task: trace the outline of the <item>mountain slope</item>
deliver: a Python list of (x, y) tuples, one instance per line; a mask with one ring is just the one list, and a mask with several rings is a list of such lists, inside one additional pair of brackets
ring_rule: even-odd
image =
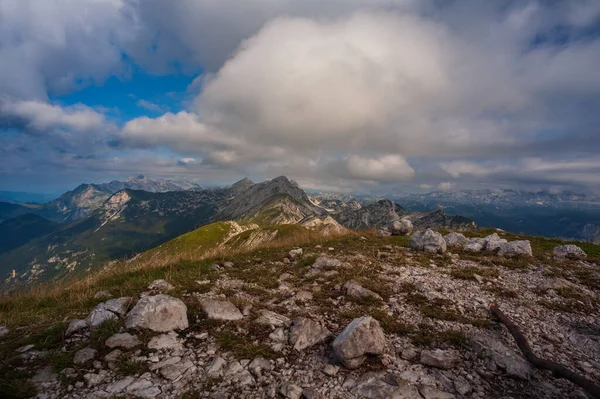
[(81, 184), (73, 190), (66, 192), (56, 199), (47, 203), (38, 205), (31, 204), (23, 205), (0, 203), (0, 221), (27, 213), (32, 213), (55, 222), (69, 223), (82, 218), (90, 214), (95, 210), (100, 208), (105, 201), (113, 194), (124, 189), (141, 190), (154, 193), (191, 190), (198, 191), (204, 188), (194, 183), (157, 179), (153, 179), (140, 175), (128, 179), (124, 181), (113, 181), (109, 183), (95, 184)]
[(387, 226), (391, 221), (398, 220), (404, 215), (408, 214), (408, 211), (398, 204), (389, 200), (382, 200), (358, 209), (351, 208), (345, 209), (334, 216), (336, 220), (345, 227), (353, 229), (364, 229)]
[(387, 227), (393, 221), (405, 218), (411, 221), (415, 229), (434, 228), (468, 229), (476, 227), (474, 221), (468, 218), (461, 216), (451, 216), (447, 215), (441, 210), (437, 210), (425, 212), (411, 212), (397, 203), (389, 200), (381, 200), (374, 203), (358, 209), (344, 209), (333, 217), (343, 226), (352, 229), (363, 229)]
[(216, 218), (220, 220), (242, 220), (264, 224), (295, 223), (308, 216), (326, 216), (326, 211), (312, 203), (307, 195), (297, 184), (293, 183), (284, 176), (281, 176), (272, 180), (257, 184), (246, 185), (248, 188), (232, 199), (219, 213)]
[(21, 246), (34, 239), (50, 233), (60, 228), (60, 225), (33, 214), (29, 213), (10, 219), (0, 223), (0, 237), (3, 237), (0, 241), (0, 254)]
[(13, 274), (12, 270), (16, 270), (17, 280), (26, 282), (46, 280), (63, 276), (75, 271), (81, 271), (99, 265), (108, 260), (126, 256), (148, 249), (209, 222), (216, 212), (217, 204), (224, 199), (225, 191), (207, 190), (199, 192), (190, 191), (159, 193), (149, 193), (144, 191), (124, 190), (114, 195), (88, 217), (73, 222), (50, 234), (33, 241), (27, 246), (18, 248), (0, 255), (0, 274), (5, 275)]

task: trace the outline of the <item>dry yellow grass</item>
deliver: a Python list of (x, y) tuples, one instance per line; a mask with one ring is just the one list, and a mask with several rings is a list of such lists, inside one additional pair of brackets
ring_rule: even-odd
[[(0, 297), (0, 325), (38, 327), (46, 326), (52, 323), (78, 317), (85, 317), (91, 308), (100, 301), (93, 298), (98, 291), (107, 290), (116, 296), (124, 296), (135, 295), (154, 279), (163, 278), (175, 283), (186, 284), (189, 280), (198, 279), (208, 272), (210, 264), (261, 249), (286, 249), (311, 243), (317, 244), (335, 241), (338, 237), (359, 234), (349, 231), (340, 235), (324, 235), (316, 231), (292, 228), (284, 234), (279, 235), (272, 241), (250, 249), (221, 246), (204, 251), (184, 250), (173, 253), (153, 249), (130, 260), (112, 261), (97, 271), (81, 279), (52, 282), (33, 285), (22, 291), (9, 293)], [(362, 231), (361, 235), (368, 235), (372, 233)]]

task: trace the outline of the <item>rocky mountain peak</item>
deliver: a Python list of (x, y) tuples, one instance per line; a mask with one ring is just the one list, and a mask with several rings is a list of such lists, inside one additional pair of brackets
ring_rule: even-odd
[(234, 191), (239, 192), (246, 190), (255, 184), (255, 183), (251, 181), (248, 177), (245, 177), (232, 185), (231, 187)]
[[(245, 190), (238, 192), (234, 199), (222, 209), (218, 218), (222, 220), (225, 219), (236, 219), (253, 217), (260, 211), (268, 206), (272, 207), (274, 202), (285, 198), (285, 206), (278, 206), (279, 211), (284, 210), (294, 214), (293, 219), (298, 217), (301, 219), (308, 216), (322, 216), (325, 212), (323, 209), (313, 204), (306, 193), (298, 185), (293, 183), (286, 176), (280, 176), (274, 179), (257, 184), (249, 185), (248, 181), (238, 186), (240, 189), (242, 185), (250, 186)], [(287, 220), (290, 218), (283, 218)]]

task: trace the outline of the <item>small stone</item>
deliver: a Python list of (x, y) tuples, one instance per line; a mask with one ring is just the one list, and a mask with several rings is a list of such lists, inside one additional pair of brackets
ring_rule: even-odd
[(33, 344), (29, 344), (21, 347), (16, 350), (19, 353), (24, 353), (29, 351), (35, 347)]
[(271, 311), (267, 310), (261, 310), (260, 313), (261, 315), (255, 321), (260, 324), (269, 325), (273, 327), (279, 327), (288, 326), (291, 324), (291, 320), (287, 317)]
[(292, 323), (289, 335), (289, 343), (293, 346), (295, 350), (300, 351), (315, 345), (327, 339), (332, 333), (323, 325), (311, 319), (301, 317), (295, 319)]
[(132, 300), (130, 297), (123, 297), (121, 298), (109, 300), (103, 303), (98, 304), (90, 314), (86, 320), (89, 326), (93, 329), (100, 327), (105, 322), (109, 320), (114, 320), (118, 319), (118, 316), (123, 316), (126, 312)]
[(189, 359), (182, 359), (179, 363), (166, 365), (160, 369), (160, 374), (165, 378), (172, 381), (175, 380), (185, 373), (186, 371), (194, 366), (192, 361)]
[(152, 382), (145, 379), (139, 378), (137, 378), (126, 388), (127, 392), (131, 392), (143, 390), (153, 386)]
[(147, 399), (154, 399), (159, 396), (162, 392), (161, 389), (155, 386), (152, 386), (152, 387), (141, 390), (135, 392), (135, 396), (138, 398)]
[(295, 295), (295, 299), (301, 302), (308, 302), (312, 300), (313, 298), (313, 296), (311, 292), (303, 290), (301, 290)]
[(299, 248), (289, 251), (288, 255), (290, 259), (294, 259), (303, 255), (303, 250), (302, 248)]
[(281, 342), (286, 341), (287, 338), (285, 333), (283, 329), (281, 328), (276, 328), (269, 336), (269, 338), (274, 341)]
[(327, 268), (336, 268), (342, 266), (343, 264), (340, 260), (327, 256), (319, 256), (315, 261), (313, 265), (312, 264), (312, 268), (318, 269)]
[(404, 349), (403, 349), (401, 353), (401, 358), (408, 361), (412, 361), (417, 358), (418, 354), (414, 347), (408, 347)]
[(323, 369), (323, 373), (327, 375), (332, 377), (336, 375), (339, 371), (339, 367), (331, 364), (327, 364)]
[(325, 397), (314, 388), (310, 387), (303, 389), (303, 395), (302, 393), (303, 398), (308, 399), (325, 399)]
[(65, 334), (68, 337), (76, 333), (80, 333), (88, 329), (89, 328), (88, 323), (84, 320), (79, 319), (75, 319), (70, 322)]
[(223, 358), (219, 357), (215, 357), (211, 363), (206, 370), (206, 372), (207, 376), (212, 377), (216, 377), (222, 375), (222, 368), (225, 366), (226, 362)]
[(99, 291), (94, 295), (94, 299), (107, 299), (112, 298), (112, 294), (108, 291)]
[(106, 376), (102, 374), (98, 374), (88, 373), (83, 376), (85, 382), (88, 387), (93, 387), (98, 385), (104, 381), (105, 377)]
[(5, 326), (0, 326), (0, 338), (3, 337), (9, 333), (9, 328)]
[(453, 380), (454, 390), (455, 388), (456, 392), (463, 396), (466, 395), (472, 391), (472, 388), (468, 381), (464, 378), (465, 377), (460, 376)]
[(244, 318), (242, 314), (237, 307), (230, 302), (226, 301), (206, 300), (201, 303), (202, 310), (207, 314), (208, 318), (214, 320), (229, 321), (240, 320)]
[(105, 341), (105, 345), (110, 348), (114, 348), (119, 347), (127, 349), (130, 349), (141, 344), (141, 342), (137, 336), (126, 333), (119, 333), (121, 334), (116, 334), (112, 336)]
[(425, 365), (438, 368), (447, 370), (452, 368), (458, 363), (459, 359), (455, 353), (451, 351), (446, 351), (439, 349), (434, 350), (423, 350), (421, 353), (420, 363)]
[(115, 349), (109, 353), (104, 357), (105, 361), (111, 363), (109, 362), (114, 362), (118, 360), (121, 356), (124, 353), (119, 349)]
[(128, 376), (124, 378), (113, 383), (106, 387), (106, 391), (110, 393), (115, 394), (122, 392), (134, 381), (134, 377)]
[(423, 385), (419, 388), (419, 392), (424, 399), (454, 399), (455, 397), (453, 394), (443, 391), (427, 385)]
[(361, 299), (368, 298), (376, 300), (384, 300), (381, 296), (374, 292), (363, 287), (356, 282), (352, 280), (345, 283), (343, 287), (346, 291), (346, 294), (354, 298)]
[(147, 346), (150, 349), (160, 350), (164, 350), (168, 349), (171, 350), (175, 350), (182, 349), (183, 345), (179, 341), (175, 335), (167, 334), (162, 334), (157, 336), (156, 336), (151, 339)]
[(300, 399), (303, 393), (303, 389), (300, 387), (296, 385), (291, 384), (287, 382), (284, 382), (280, 384), (278, 391), (284, 398), (291, 399)]
[(82, 365), (92, 360), (96, 357), (97, 353), (98, 352), (94, 349), (89, 347), (86, 347), (76, 352), (73, 358), (73, 363), (77, 365)]
[(167, 292), (173, 289), (175, 287), (164, 279), (160, 279), (154, 281), (147, 287), (149, 290), (161, 292)]
[(263, 372), (268, 372), (272, 370), (272, 366), (271, 362), (266, 359), (258, 357), (253, 360), (248, 366), (249, 371), (257, 378), (261, 377), (263, 374)]

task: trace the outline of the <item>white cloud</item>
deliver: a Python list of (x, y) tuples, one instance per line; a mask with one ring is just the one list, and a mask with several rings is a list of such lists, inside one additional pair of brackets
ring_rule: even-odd
[(150, 111), (157, 112), (164, 112), (164, 109), (160, 106), (147, 100), (139, 99), (136, 104), (140, 107)]
[(126, 0), (3, 0), (0, 4), (1, 25), (0, 32), (0, 92), (7, 96), (18, 99), (47, 99), (48, 93), (59, 94), (71, 91), (78, 87), (94, 82), (101, 82), (109, 76), (122, 70), (122, 49), (135, 35), (135, 23), (133, 16), (126, 13)]
[[(320, 181), (313, 185), (372, 184), (372, 180), (394, 185), (406, 180), (433, 186), (451, 179), (470, 182), (520, 178), (513, 168), (516, 164), (528, 171), (526, 179), (566, 179), (583, 172), (585, 165), (572, 160), (600, 152), (598, 135), (600, 96), (600, 39), (577, 35), (588, 31), (600, 12), (596, 2), (510, 2), (439, 2), (431, 0), (280, 0), (179, 0), (176, 5), (160, 0), (6, 0), (0, 2), (0, 60), (0, 90), (3, 94), (2, 118), (14, 118), (34, 130), (54, 129), (91, 132), (107, 124), (101, 112), (85, 107), (59, 107), (46, 100), (89, 84), (100, 84), (111, 75), (126, 76), (126, 62), (132, 61), (160, 74), (179, 64), (184, 71), (206, 71), (189, 90), (198, 96), (185, 112), (139, 118), (123, 124), (118, 151), (168, 149), (175, 153), (176, 170), (198, 168), (245, 171), (272, 175), (286, 173), (302, 181)], [(138, 106), (158, 113), (159, 106), (140, 99)], [(566, 26), (567, 39), (558, 36), (555, 26)], [(72, 152), (93, 152), (88, 143)], [(577, 181), (593, 181), (588, 174)], [(181, 161), (193, 157), (197, 163)]]
[[(453, 177), (467, 176), (485, 178), (493, 171), (480, 167), (479, 158), (505, 159), (532, 150), (541, 130), (558, 130), (572, 116), (558, 118), (546, 102), (547, 92), (556, 97), (561, 92), (588, 94), (591, 87), (579, 84), (598, 74), (596, 64), (600, 59), (593, 42), (558, 48), (542, 47), (523, 53), (522, 43), (541, 12), (539, 7), (517, 8), (494, 22), (494, 33), (491, 37), (460, 31), (456, 21), (435, 21), (409, 13), (393, 11), (377, 12), (360, 11), (343, 17), (315, 19), (296, 17), (278, 18), (266, 24), (257, 34), (246, 40), (218, 71), (195, 82), (199, 92), (192, 110), (176, 117), (170, 114), (154, 119), (143, 118), (129, 122), (122, 133), (129, 146), (165, 146), (180, 153), (201, 155), (205, 163), (225, 166), (247, 166), (260, 170), (282, 169), (293, 175), (384, 181), (418, 180), (420, 172), (407, 164), (405, 158), (448, 159), (442, 166)], [(577, 57), (578, 80), (571, 83), (569, 60)], [(500, 52), (501, 56), (490, 55), (490, 48)]]
[(355, 155), (350, 155), (345, 162), (349, 175), (354, 178), (364, 180), (387, 181), (398, 181), (409, 180), (414, 177), (414, 171), (403, 157), (398, 155), (386, 155), (379, 158), (366, 158)]
[(38, 101), (21, 101), (13, 102), (5, 101), (0, 104), (0, 116), (7, 118), (14, 118), (23, 122), (29, 129), (38, 130), (43, 130), (57, 128), (64, 128), (76, 131), (88, 131), (101, 128), (105, 122), (105, 118), (103, 114), (99, 113), (88, 107), (83, 105), (78, 105), (67, 107), (62, 107)]

